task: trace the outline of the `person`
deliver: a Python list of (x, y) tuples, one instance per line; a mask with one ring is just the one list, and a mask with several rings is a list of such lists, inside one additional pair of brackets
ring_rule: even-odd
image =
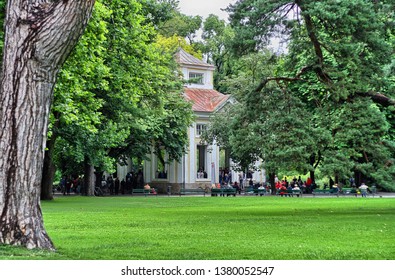
[(71, 190), (73, 182), (72, 183), (71, 177), (68, 177), (66, 183), (66, 193), (65, 191), (64, 195), (70, 195)]
[(238, 193), (241, 194), (241, 189), (237, 181), (235, 181), (233, 185), (233, 189), (234, 187)]
[(368, 186), (364, 183), (362, 183), (360, 187), (359, 188), (359, 189), (361, 193), (362, 197), (367, 197)]
[(119, 193), (120, 186), (120, 182), (118, 177), (117, 176), (114, 183), (115, 191), (115, 195), (118, 195)]
[(126, 183), (125, 179), (122, 179), (121, 184), (121, 194), (125, 194), (126, 187)]
[(352, 188), (356, 186), (355, 181), (356, 180), (352, 177), (351, 176), (349, 180), (350, 184), (350, 188)]
[(296, 191), (297, 198), (298, 197), (299, 197), (301, 189), (300, 188), (298, 184), (294, 184), (294, 187), (292, 188), (292, 192)]
[(339, 192), (339, 188), (337, 183), (335, 183), (332, 187), (332, 189), (330, 189), (331, 194), (332, 193), (336, 193), (335, 194)]
[(280, 189), (278, 191), (281, 197), (286, 196), (287, 196), (287, 189), (285, 185), (281, 185)]
[(275, 187), (277, 190), (281, 188), (282, 184), (280, 181), (277, 181), (277, 184), (276, 182)]
[(110, 193), (110, 195), (113, 195), (114, 193), (114, 182), (112, 176), (108, 176), (107, 181), (107, 187)]
[(300, 186), (299, 188), (298, 184), (294, 184), (294, 188), (293, 186), (292, 190), (296, 190), (300, 191)]
[(144, 190), (149, 190), (149, 193), (153, 194), (157, 194), (156, 190), (154, 189), (156, 188), (151, 188), (149, 184), (148, 183), (144, 185)]

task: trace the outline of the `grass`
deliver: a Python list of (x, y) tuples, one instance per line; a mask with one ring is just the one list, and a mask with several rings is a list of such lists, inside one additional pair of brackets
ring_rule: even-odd
[(329, 198), (229, 197), (118, 197), (97, 198), (77, 197), (59, 197), (55, 201), (42, 203), (46, 228), (57, 248), (55, 253), (37, 250), (29, 251), (24, 249), (7, 246), (0, 246), (0, 259), (15, 259), (128, 260), (261, 260), (378, 260), (395, 259), (395, 199)]

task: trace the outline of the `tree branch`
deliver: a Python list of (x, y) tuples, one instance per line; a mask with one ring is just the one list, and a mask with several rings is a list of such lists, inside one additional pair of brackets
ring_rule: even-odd
[(366, 92), (357, 92), (356, 95), (366, 97), (370, 97), (373, 101), (374, 102), (381, 105), (385, 107), (395, 106), (395, 99), (393, 99), (381, 93), (370, 91)]
[(259, 92), (265, 87), (268, 82), (273, 81), (279, 82), (280, 81), (285, 81), (289, 82), (298, 81), (303, 81), (301, 78), (302, 75), (310, 70), (311, 70), (315, 67), (311, 65), (307, 65), (309, 66), (302, 67), (300, 71), (294, 76), (296, 77), (269, 77), (261, 81), (261, 82), (255, 90), (255, 92)]

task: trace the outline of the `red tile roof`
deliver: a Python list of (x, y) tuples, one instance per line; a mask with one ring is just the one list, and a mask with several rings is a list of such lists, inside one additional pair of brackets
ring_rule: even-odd
[(229, 99), (229, 95), (225, 95), (215, 90), (208, 89), (184, 88), (184, 94), (187, 100), (191, 101), (193, 104), (192, 109), (196, 112), (213, 112), (219, 108), (223, 104)]

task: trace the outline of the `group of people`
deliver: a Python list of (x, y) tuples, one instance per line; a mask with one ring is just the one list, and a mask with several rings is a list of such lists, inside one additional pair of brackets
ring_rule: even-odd
[(219, 184), (222, 185), (226, 185), (231, 184), (232, 180), (232, 174), (228, 168), (220, 168), (219, 171)]
[[(363, 182), (362, 183), (358, 188), (355, 184), (351, 186), (353, 187), (352, 188), (351, 193), (359, 194), (360, 193), (362, 197), (367, 197), (367, 195), (370, 190), (368, 186)], [(331, 191), (334, 193), (338, 193), (342, 190), (341, 189), (337, 183), (336, 183), (331, 187)]]
[(59, 184), (59, 189), (57, 189), (63, 193), (63, 195), (69, 195), (72, 193), (82, 193), (83, 191), (83, 180), (79, 177), (78, 176), (73, 178), (72, 176), (64, 176), (66, 177), (62, 177)]
[(299, 178), (294, 177), (291, 182), (288, 182), (287, 177), (286, 177), (282, 180), (278, 180), (277, 174), (275, 177), (275, 187), (278, 192), (282, 191), (282, 192), (286, 191), (299, 190), (303, 192), (304, 193), (311, 193), (316, 187), (316, 185), (310, 177), (305, 181), (302, 181), (301, 177), (299, 175)]

